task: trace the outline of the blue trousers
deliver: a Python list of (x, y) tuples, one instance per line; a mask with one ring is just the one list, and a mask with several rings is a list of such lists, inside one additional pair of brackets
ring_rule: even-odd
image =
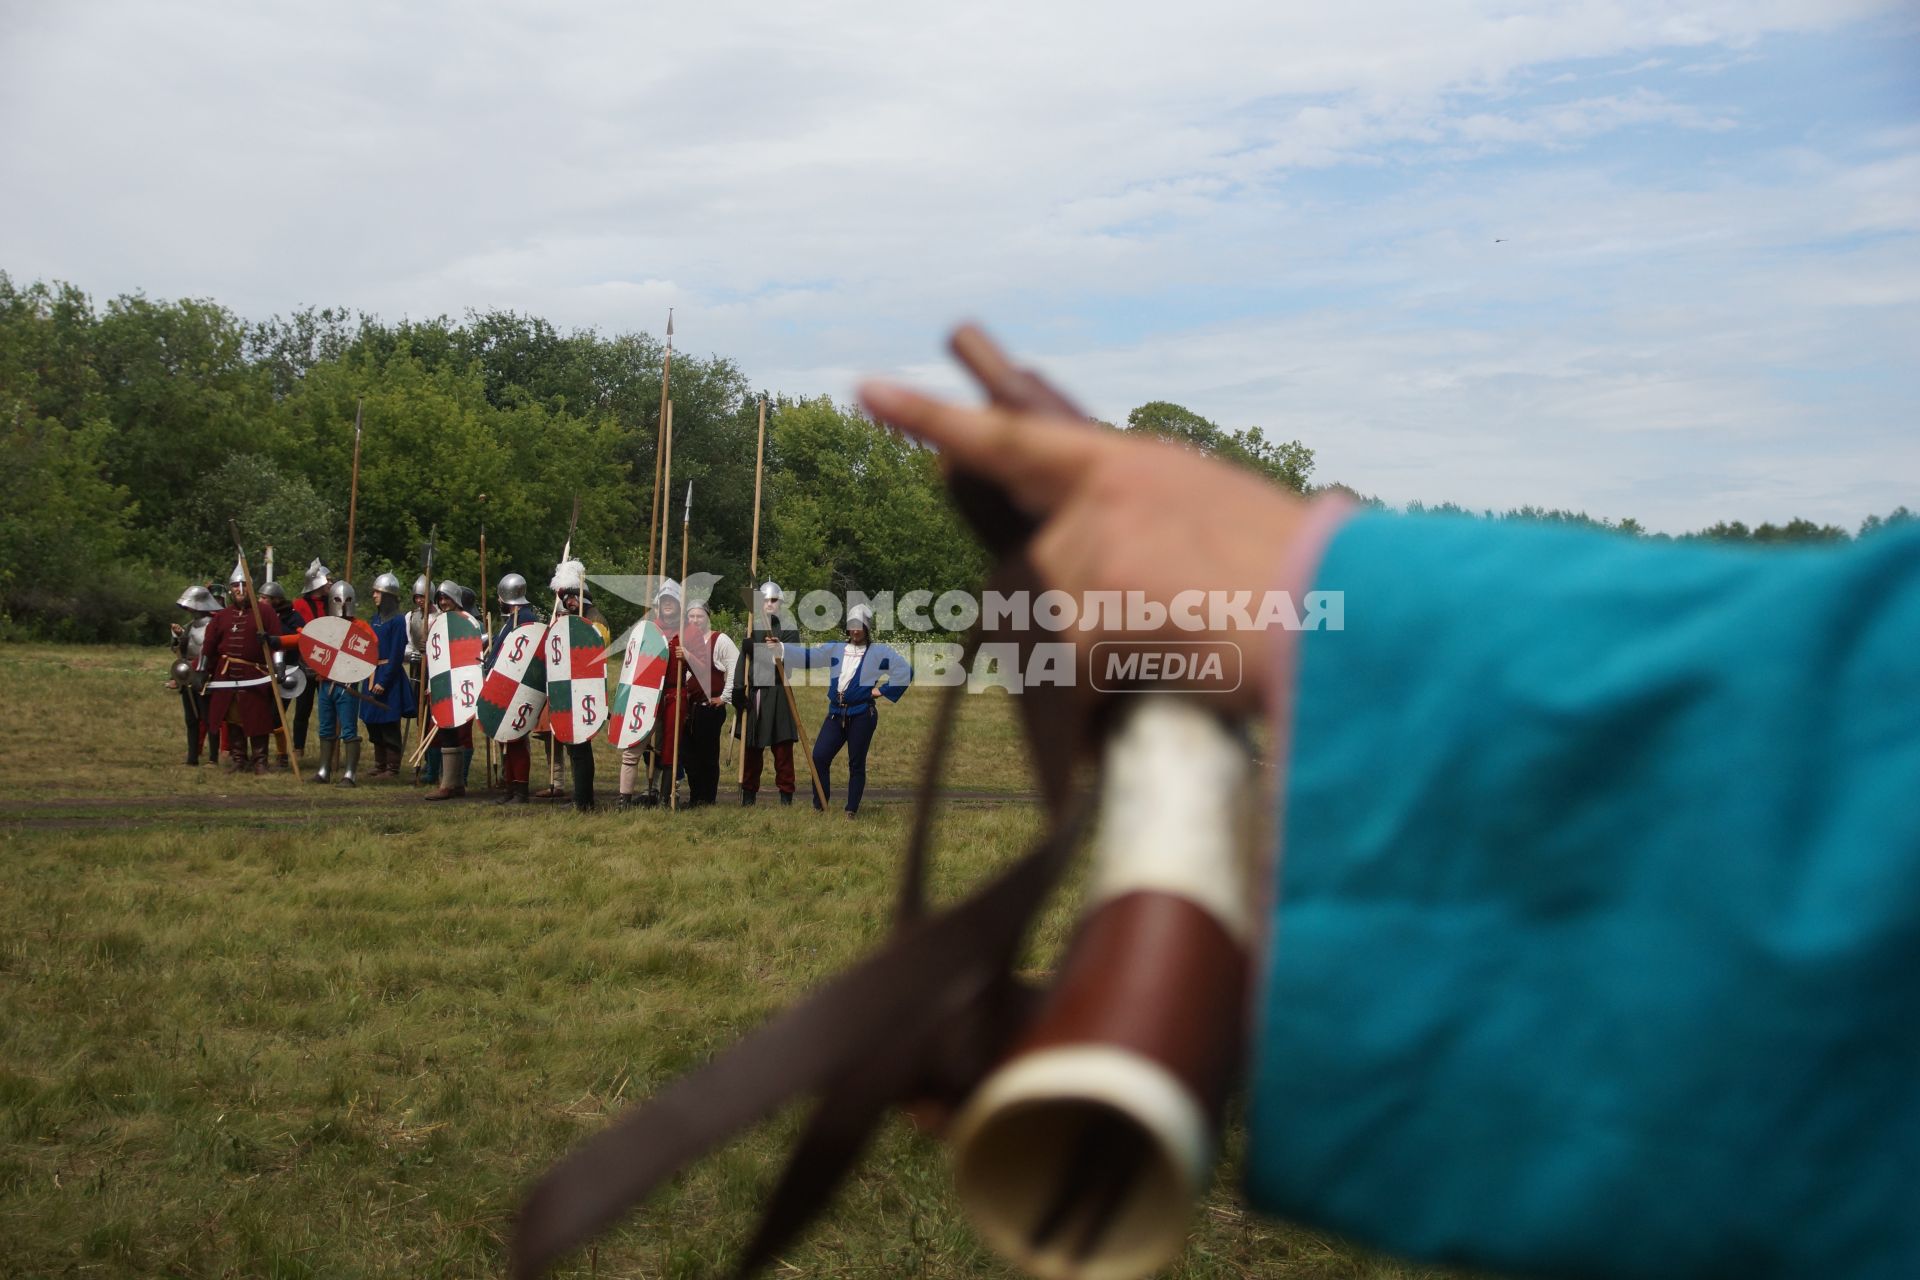
[(318, 732), (320, 740), (356, 741), (358, 736), (358, 712), (357, 701), (344, 685), (329, 681), (320, 681), (315, 700), (318, 712)]
[[(877, 710), (870, 706), (864, 711), (841, 716), (830, 714), (820, 729), (813, 746), (813, 762), (826, 796), (831, 799), (831, 764), (844, 745), (847, 749), (849, 764), (846, 812), (857, 812), (866, 782), (866, 760), (878, 720)], [(815, 796), (815, 807), (820, 808), (820, 798)]]

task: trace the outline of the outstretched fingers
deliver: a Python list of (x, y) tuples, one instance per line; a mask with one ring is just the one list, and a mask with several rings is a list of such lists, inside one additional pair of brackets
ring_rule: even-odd
[(1084, 474), (1101, 449), (1117, 443), (1081, 422), (1012, 411), (997, 407), (974, 408), (944, 402), (894, 384), (872, 381), (859, 388), (862, 405), (875, 417), (936, 448), (952, 467), (976, 474), (1005, 488), (1020, 505), (1036, 516), (1048, 513)]

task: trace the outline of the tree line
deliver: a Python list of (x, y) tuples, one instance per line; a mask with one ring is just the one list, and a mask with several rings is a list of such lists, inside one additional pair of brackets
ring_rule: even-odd
[[(325, 308), (249, 322), (211, 300), (119, 296), (100, 306), (71, 283), (18, 284), (0, 271), (0, 424), (7, 456), (0, 470), (0, 636), (88, 640), (146, 640), (162, 634), (183, 583), (224, 578), (234, 559), (227, 521), (236, 519), (254, 556), (273, 543), (282, 580), (293, 580), (315, 554), (339, 571), (344, 557), (356, 408), (365, 407), (353, 575), (361, 592), (385, 569), (411, 582), (430, 531), (436, 537), (436, 574), (478, 586), (480, 527), (485, 524), (489, 576), (517, 570), (543, 588), (579, 501), (575, 550), (595, 574), (645, 572), (664, 348), (654, 336), (559, 329), (541, 318), (500, 311), (396, 322)], [(747, 592), (758, 402), (769, 405), (759, 575), (801, 590), (973, 589), (985, 572), (984, 556), (948, 506), (935, 457), (827, 398), (764, 393), (729, 358), (672, 354), (673, 425), (670, 566), (678, 572), (680, 504), (693, 483), (690, 563), (721, 578), (716, 611), (738, 615)], [(1301, 442), (1269, 440), (1258, 428), (1226, 429), (1178, 405), (1158, 400), (1133, 410), (1123, 429), (1161, 436), (1244, 465), (1298, 492), (1312, 489), (1313, 452)], [(1795, 542), (1844, 540), (1846, 531), (1797, 519), (1783, 526), (1724, 524), (1690, 535), (1732, 541)], [(1524, 507), (1504, 516), (1569, 521), (1638, 534), (1638, 524)], [(603, 601), (616, 623), (633, 606)]]

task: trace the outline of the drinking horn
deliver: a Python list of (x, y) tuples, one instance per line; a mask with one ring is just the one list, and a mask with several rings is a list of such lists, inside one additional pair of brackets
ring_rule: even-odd
[(1087, 904), (1051, 990), (1010, 1057), (974, 1091), (951, 1131), (958, 1199), (985, 1240), (1012, 1263), (1049, 1280), (1131, 1280), (1172, 1260), (1183, 1247), (1193, 1206), (1208, 1186), (1222, 1110), (1241, 1058), (1254, 914), (1253, 853), (1258, 824), (1248, 750), (1242, 738), (1197, 700), (1170, 694), (1135, 694), (1105, 746), (1105, 769)]

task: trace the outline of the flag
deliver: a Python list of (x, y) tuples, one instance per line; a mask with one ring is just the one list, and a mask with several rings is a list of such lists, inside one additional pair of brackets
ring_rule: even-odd
[(454, 729), (473, 720), (477, 712), (482, 679), (480, 660), (483, 633), (480, 624), (464, 612), (437, 614), (428, 625), (426, 660), (432, 721), (441, 729)]
[(519, 626), (506, 635), (483, 684), (476, 716), (488, 736), (503, 743), (518, 740), (534, 729), (547, 699), (547, 670), (541, 651), (547, 627), (538, 621)]

